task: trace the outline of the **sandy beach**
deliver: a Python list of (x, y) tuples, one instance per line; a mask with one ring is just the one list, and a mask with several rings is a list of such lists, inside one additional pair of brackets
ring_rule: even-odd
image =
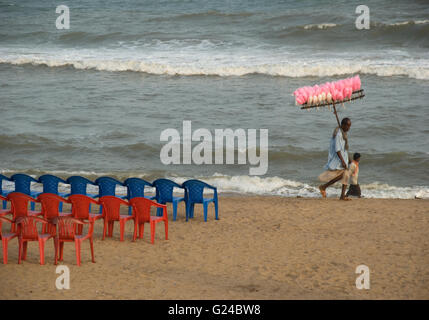
[[(115, 224), (114, 237), (101, 240), (102, 222), (97, 220), (95, 231), (95, 264), (90, 261), (89, 242), (82, 246), (82, 267), (76, 267), (74, 244), (65, 243), (64, 264), (70, 267), (70, 290), (57, 290), (54, 283), (58, 276), (55, 272), (53, 242), (49, 240), (45, 253), (46, 265), (39, 266), (38, 243), (30, 243), (27, 258), (21, 265), (17, 264), (18, 247), (15, 238), (9, 245), (9, 261), (7, 265), (0, 264), (0, 299), (429, 299), (429, 236), (429, 200), (355, 199), (346, 203), (333, 199), (312, 199), (302, 198), (223, 196), (220, 200), (220, 220), (215, 222), (213, 208), (209, 208), (209, 220), (204, 224), (201, 207), (197, 207), (193, 221), (185, 222), (183, 204), (179, 206), (178, 221), (172, 222), (169, 206), (169, 240), (164, 240), (164, 227), (158, 223), (154, 246), (150, 244), (148, 224), (143, 239), (131, 243), (133, 223), (128, 222), (124, 242), (119, 242), (119, 225)], [(357, 290), (355, 284), (356, 278), (355, 269), (362, 263), (370, 268), (370, 290)], [(9, 227), (3, 223), (3, 232)]]

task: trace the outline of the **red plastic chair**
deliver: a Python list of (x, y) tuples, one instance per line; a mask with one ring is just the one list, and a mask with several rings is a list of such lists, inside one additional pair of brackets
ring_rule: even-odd
[[(18, 217), (38, 216), (43, 214), (39, 211), (28, 210), (28, 202), (38, 202), (33, 198), (25, 194), (18, 192), (12, 192), (7, 195), (7, 200), (11, 202), (11, 206), (12, 220), (16, 221)], [(11, 231), (14, 232), (16, 231), (15, 223), (12, 223), (12, 227)]]
[(119, 221), (120, 225), (120, 241), (124, 240), (125, 223), (130, 220), (134, 220), (135, 219), (134, 215), (120, 215), (120, 206), (122, 205), (129, 206), (129, 203), (117, 197), (113, 196), (104, 196), (99, 199), (100, 206), (102, 204), (103, 212), (104, 223), (103, 234), (103, 240), (105, 239), (105, 235), (108, 227), (108, 236), (112, 237), (113, 233), (114, 223), (115, 221)]
[[(11, 210), (9, 209), (0, 209), (0, 217), (2, 217), (8, 214), (11, 214)], [(0, 196), (0, 201), (8, 201), (7, 198), (1, 195)]]
[(2, 233), (2, 222), (8, 222), (12, 224), (14, 222), (4, 217), (1, 217), (0, 215), (0, 239), (2, 240), (3, 254), (3, 263), (6, 264), (7, 264), (8, 258), (8, 242), (12, 239), (18, 236), (18, 234), (14, 232), (6, 233)]
[[(103, 214), (98, 214), (90, 213), (90, 205), (95, 204), (99, 205), (99, 202), (88, 196), (79, 194), (69, 196), (68, 200), (72, 205), (72, 214), (71, 216), (82, 221), (87, 220), (95, 222), (97, 220), (103, 218)], [(82, 232), (83, 225), (79, 223), (78, 228), (78, 234), (81, 234)]]
[[(42, 218), (34, 216), (30, 216), (26, 217), (21, 216), (17, 218), (16, 223), (18, 226), (18, 232), (19, 249), (18, 264), (20, 264), (22, 260), (26, 260), (28, 241), (39, 241), (40, 264), (44, 266), (44, 249), (46, 241), (51, 238), (54, 238), (54, 234), (50, 233), (45, 233), (39, 234), (37, 227), (37, 222), (40, 222), (44, 224), (48, 224), (48, 221)], [(57, 252), (57, 247), (55, 241), (54, 242), (55, 252)]]
[[(144, 223), (150, 223), (151, 233), (151, 243), (154, 244), (155, 232), (155, 227), (157, 222), (163, 221), (165, 229), (165, 239), (168, 240), (168, 222), (167, 209), (166, 205), (160, 204), (156, 202), (143, 197), (135, 197), (130, 200), (130, 204), (132, 205), (135, 216), (135, 223), (134, 230), (133, 241), (135, 241), (137, 236), (137, 225), (139, 228), (139, 238), (143, 238), (144, 228)], [(150, 216), (150, 210), (152, 206), (163, 209), (163, 216)]]
[[(63, 256), (64, 242), (75, 242), (76, 257), (78, 266), (82, 265), (81, 264), (81, 245), (83, 241), (89, 239), (90, 243), (92, 262), (95, 263), (93, 244), (93, 238), (94, 220), (90, 220), (89, 222), (83, 221), (76, 218), (64, 216), (59, 217), (55, 218), (51, 222), (56, 226), (56, 234), (54, 240), (56, 244), (56, 248), (60, 247), (59, 248), (59, 256), (56, 251), (55, 258), (55, 264), (63, 260)], [(88, 234), (84, 235), (78, 234), (76, 232), (76, 226), (82, 226), (85, 224), (89, 224)]]
[[(41, 203), (42, 208), (42, 212), (43, 218), (49, 221), (54, 218), (61, 216), (69, 216), (73, 214), (70, 212), (59, 212), (59, 207), (60, 203), (71, 203), (67, 200), (58, 195), (50, 193), (42, 193), (37, 197), (37, 201)], [(46, 227), (49, 226), (45, 224), (43, 231), (47, 232)]]

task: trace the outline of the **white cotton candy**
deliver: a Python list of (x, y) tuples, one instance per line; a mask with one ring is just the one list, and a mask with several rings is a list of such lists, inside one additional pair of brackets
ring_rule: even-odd
[(318, 96), (316, 95), (314, 96), (313, 97), (313, 104), (318, 104), (319, 100), (318, 102)]

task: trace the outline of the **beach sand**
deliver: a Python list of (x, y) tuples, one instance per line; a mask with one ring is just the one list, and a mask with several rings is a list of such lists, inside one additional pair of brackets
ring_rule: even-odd
[[(429, 299), (429, 200), (402, 200), (360, 199), (344, 202), (333, 199), (307, 199), (303, 198), (222, 196), (219, 201), (220, 220), (214, 221), (214, 207), (209, 208), (208, 222), (203, 222), (202, 207), (197, 206), (194, 220), (185, 223), (183, 203), (179, 205), (178, 222), (169, 221), (169, 240), (165, 240), (162, 222), (157, 225), (155, 244), (150, 243), (148, 224), (143, 239), (131, 243), (133, 222), (127, 222), (125, 241), (119, 242), (119, 224), (115, 224), (114, 236), (101, 241), (102, 221), (96, 221), (94, 246), (96, 263), (91, 262), (88, 242), (82, 246), (82, 267), (76, 267), (74, 243), (65, 243), (64, 262), (70, 269), (70, 290), (57, 290), (55, 284), (57, 278), (52, 239), (48, 241), (45, 255), (46, 265), (40, 267), (37, 241), (29, 244), (27, 260), (18, 266), (17, 261), (18, 246), (16, 238), (9, 243), (9, 261), (7, 265), (0, 264), (0, 299)], [(356, 267), (363, 264), (370, 268), (370, 290), (356, 289)], [(3, 224), (3, 232), (9, 225)]]

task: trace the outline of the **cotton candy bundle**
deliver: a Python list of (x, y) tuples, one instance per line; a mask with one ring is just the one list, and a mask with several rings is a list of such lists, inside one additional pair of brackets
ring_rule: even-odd
[(361, 81), (359, 75), (349, 78), (340, 80), (333, 82), (327, 82), (321, 85), (316, 85), (312, 87), (306, 86), (298, 89), (293, 93), (297, 104), (302, 105), (306, 103), (308, 105), (320, 105), (328, 103), (337, 102), (341, 102), (346, 99), (349, 100), (351, 99), (353, 92), (357, 91), (361, 89)]

